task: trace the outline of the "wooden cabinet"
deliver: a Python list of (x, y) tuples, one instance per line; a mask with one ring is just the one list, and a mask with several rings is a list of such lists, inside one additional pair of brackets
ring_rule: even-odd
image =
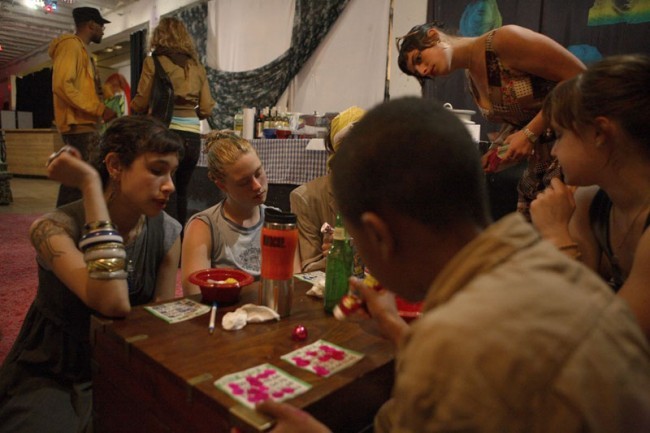
[(8, 129), (3, 131), (5, 137), (6, 149), (6, 161), (8, 165), (8, 171), (15, 175), (48, 176), (45, 165), (49, 156), (64, 145), (63, 141), (57, 130), (51, 129)]

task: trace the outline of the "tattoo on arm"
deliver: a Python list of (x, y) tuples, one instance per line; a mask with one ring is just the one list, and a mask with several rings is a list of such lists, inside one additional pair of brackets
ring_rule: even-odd
[(40, 256), (50, 265), (52, 265), (54, 259), (63, 255), (64, 251), (55, 249), (51, 243), (50, 238), (55, 235), (66, 234), (70, 235), (69, 231), (62, 222), (51, 220), (53, 219), (42, 219), (31, 231), (30, 237), (32, 244)]

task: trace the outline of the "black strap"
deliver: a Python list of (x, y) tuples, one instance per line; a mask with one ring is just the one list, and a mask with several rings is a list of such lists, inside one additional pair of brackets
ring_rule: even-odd
[(152, 56), (154, 63), (155, 67), (154, 68), (156, 76), (160, 79), (164, 81), (169, 83), (171, 86), (171, 82), (168, 75), (164, 70), (156, 54), (152, 54)]
[[(610, 238), (609, 222), (612, 205), (611, 200), (603, 189), (599, 189), (593, 199), (589, 210), (590, 224), (595, 237), (601, 249), (609, 261), (612, 274), (610, 284), (616, 292), (623, 285), (624, 281), (623, 273), (615, 256), (611, 247)], [(645, 221), (644, 232), (650, 225), (650, 213)]]

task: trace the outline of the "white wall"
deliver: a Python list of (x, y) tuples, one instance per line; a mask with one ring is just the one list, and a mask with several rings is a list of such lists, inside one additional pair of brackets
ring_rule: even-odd
[(402, 73), (397, 65), (397, 55), (395, 41), (396, 37), (405, 35), (414, 26), (420, 24), (425, 23), (427, 14), (427, 0), (394, 0), (393, 21), (393, 28), (391, 40), (391, 53), (390, 86), (389, 91), (391, 100), (401, 96), (421, 96), (421, 87), (417, 80)]

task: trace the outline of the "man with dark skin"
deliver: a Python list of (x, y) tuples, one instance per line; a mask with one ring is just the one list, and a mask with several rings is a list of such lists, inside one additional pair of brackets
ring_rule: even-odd
[[(83, 160), (88, 161), (99, 140), (99, 133), (102, 123), (106, 123), (116, 117), (116, 113), (104, 104), (100, 78), (93, 58), (88, 49), (91, 43), (100, 44), (104, 34), (104, 24), (110, 22), (103, 18), (97, 9), (88, 7), (73, 8), (73, 17), (75, 21), (76, 33), (62, 35), (51, 42), (48, 52), (53, 62), (52, 82), (55, 122), (65, 144), (75, 147), (81, 153)], [(81, 193), (76, 189), (61, 185), (57, 201), (57, 207), (81, 198)]]

